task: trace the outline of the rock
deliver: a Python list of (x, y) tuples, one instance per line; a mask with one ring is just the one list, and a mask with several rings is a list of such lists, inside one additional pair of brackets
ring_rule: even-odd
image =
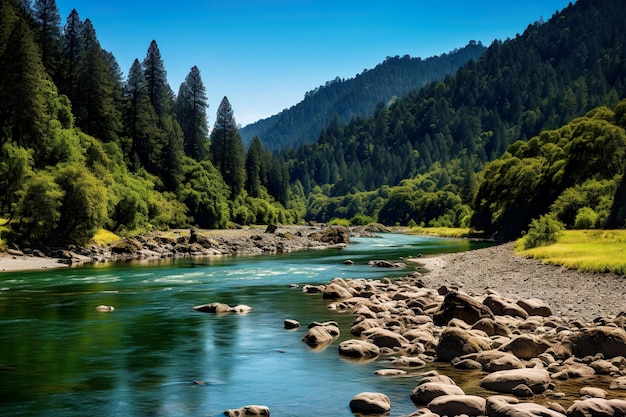
[(269, 417), (270, 415), (270, 410), (267, 406), (257, 405), (250, 405), (235, 409), (231, 409), (224, 411), (224, 415), (230, 417), (260, 416), (264, 416)]
[(264, 233), (273, 234), (277, 231), (278, 227), (277, 225), (273, 224), (268, 224), (266, 228)]
[(531, 299), (517, 300), (517, 305), (519, 306), (527, 312), (529, 316), (536, 316), (549, 317), (552, 315), (552, 311), (550, 307), (546, 303), (541, 300), (534, 298)]
[(231, 307), (230, 311), (239, 314), (246, 314), (253, 310), (252, 307), (245, 305), (237, 305), (233, 307)]
[(520, 359), (514, 355), (508, 352), (504, 352), (497, 350), (489, 350), (468, 356), (480, 363), (484, 371), (491, 373), (503, 370), (520, 369), (524, 368), (524, 365)]
[(494, 315), (499, 316), (503, 316), (507, 315), (515, 317), (519, 317), (524, 319), (528, 318), (529, 314), (521, 307), (514, 302), (501, 296), (494, 294), (489, 294), (482, 303), (486, 306), (492, 311)]
[(576, 402), (567, 409), (567, 417), (593, 417), (626, 416), (626, 400), (620, 399), (613, 399), (609, 400), (600, 398), (593, 398)]
[(353, 296), (350, 290), (336, 283), (329, 283), (323, 291), (323, 299), (332, 299), (334, 300), (339, 299), (347, 299)]
[(436, 351), (438, 361), (450, 361), (455, 358), (469, 354), (491, 349), (488, 341), (475, 335), (470, 331), (457, 328), (447, 328), (441, 335)]
[(535, 396), (533, 392), (527, 385), (523, 384), (519, 384), (512, 389), (511, 393), (517, 397), (528, 398)]
[(607, 326), (598, 326), (590, 328), (583, 329), (571, 335), (568, 342), (573, 355), (581, 358), (587, 356), (594, 356), (600, 352), (605, 359), (623, 355), (626, 351), (626, 331), (622, 328)]
[(531, 335), (521, 335), (516, 337), (509, 342), (499, 348), (499, 350), (512, 353), (512, 354), (521, 359), (528, 360), (536, 357), (545, 351), (550, 347), (546, 342)]
[(441, 416), (458, 416), (462, 415), (473, 416), (481, 416), (485, 415), (486, 405), (486, 400), (482, 397), (471, 395), (445, 395), (433, 399), (428, 405), (429, 410)]
[(116, 309), (112, 306), (106, 305), (100, 305), (96, 307), (95, 306), (95, 311), (100, 312), (112, 312)]
[(383, 376), (400, 376), (407, 375), (407, 372), (403, 370), (397, 369), (379, 369), (381, 370), (377, 370), (374, 372), (376, 375)]
[(612, 381), (611, 380), (610, 387), (608, 387), (612, 390), (626, 390), (626, 376), (621, 376)]
[(302, 289), (302, 292), (309, 294), (318, 294), (323, 292), (325, 287), (326, 286), (320, 285), (304, 285)]
[(341, 226), (335, 226), (324, 229), (322, 232), (313, 233), (309, 235), (309, 238), (313, 240), (317, 240), (324, 243), (335, 244), (346, 244), (350, 243), (350, 233), (348, 228)]
[(490, 318), (483, 318), (475, 323), (470, 329), (476, 330), (480, 330), (484, 332), (489, 336), (496, 336), (496, 335), (509, 337), (511, 333), (508, 327), (504, 324), (499, 322), (494, 319)]
[(603, 360), (597, 360), (590, 363), (589, 366), (594, 370), (596, 374), (601, 375), (608, 375), (616, 373), (620, 371), (619, 367), (607, 360), (601, 359)]
[(362, 332), (360, 336), (364, 337), (380, 348), (389, 348), (400, 347), (409, 343), (408, 340), (401, 335), (392, 331), (382, 328), (378, 327), (376, 328), (370, 329)]
[(314, 347), (327, 345), (333, 342), (335, 338), (339, 336), (339, 330), (338, 326), (332, 324), (314, 323), (316, 322), (310, 324), (307, 333), (303, 336), (302, 341), (308, 345)]
[(581, 397), (602, 398), (606, 398), (607, 394), (608, 393), (604, 390), (600, 388), (592, 387), (584, 387), (580, 389), (579, 394)]
[(213, 303), (195, 306), (193, 308), (194, 310), (207, 313), (218, 314), (228, 313), (231, 312), (231, 307), (223, 303), (215, 302)]
[(393, 262), (382, 260), (372, 260), (367, 263), (371, 266), (382, 268), (402, 268), (406, 267), (406, 264), (401, 262)]
[(446, 295), (442, 304), (433, 317), (434, 324), (438, 326), (446, 326), (451, 319), (457, 318), (462, 320), (471, 326), (483, 318), (489, 318), (493, 319), (493, 314), (488, 308), (469, 296), (455, 291), (451, 291)]
[(291, 319), (287, 319), (285, 320), (284, 321), (284, 328), (289, 330), (296, 329), (300, 327), (300, 323), (298, 321)]
[(351, 339), (340, 343), (338, 348), (339, 354), (350, 357), (359, 358), (374, 358), (380, 356), (380, 348), (376, 345), (368, 341), (362, 340)]
[(535, 394), (543, 393), (549, 386), (551, 382), (550, 374), (546, 370), (537, 368), (526, 368), (520, 369), (498, 371), (490, 374), (483, 378), (480, 384), (481, 387), (490, 390), (501, 393), (512, 393), (514, 388), (521, 384), (528, 386)]
[(421, 383), (414, 388), (410, 396), (411, 400), (418, 406), (427, 405), (433, 400), (438, 397), (446, 395), (465, 395), (464, 391), (459, 387), (453, 384), (438, 382), (427, 382), (425, 383)]
[(453, 359), (452, 362), (452, 366), (457, 369), (468, 370), (482, 370), (482, 365), (478, 362), (474, 360), (470, 359), (461, 359), (457, 357), (457, 358)]
[(486, 415), (490, 417), (564, 417), (564, 414), (536, 403), (528, 402), (520, 402), (517, 398), (505, 396), (498, 395), (494, 396), (491, 396), (486, 399)]
[(367, 415), (374, 415), (383, 414), (389, 412), (391, 407), (391, 403), (389, 399), (385, 394), (370, 392), (363, 392), (358, 394), (351, 400), (349, 405), (352, 412)]
[(348, 266), (354, 265), (354, 261), (347, 259), (349, 260), (344, 260), (343, 263), (345, 265), (350, 265)]

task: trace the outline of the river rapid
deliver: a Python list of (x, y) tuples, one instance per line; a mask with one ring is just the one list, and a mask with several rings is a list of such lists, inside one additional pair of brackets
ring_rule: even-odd
[[(299, 251), (286, 254), (161, 260), (143, 263), (102, 264), (77, 268), (0, 274), (0, 416), (218, 416), (228, 409), (256, 403), (268, 406), (274, 416), (353, 416), (348, 405), (353, 396), (364, 391), (384, 392), (392, 401), (391, 415), (400, 416), (416, 411), (409, 397), (417, 378), (393, 378), (374, 375), (374, 370), (386, 367), (384, 361), (366, 363), (347, 360), (338, 356), (337, 345), (348, 338), (352, 316), (328, 310), (321, 295), (308, 295), (289, 285), (325, 283), (334, 278), (377, 278), (407, 275), (411, 270), (373, 268), (366, 263), (372, 259), (395, 260), (414, 255), (465, 251), (480, 245), (463, 240), (384, 234), (379, 238), (355, 238), (347, 248)], [(315, 351), (300, 341), (310, 321), (336, 320), (343, 335), (325, 350)], [(214, 315), (196, 312), (192, 306), (213, 302), (250, 305), (254, 311), (244, 315)], [(297, 319), (303, 327), (292, 332), (283, 328), (284, 319)], [(106, 314), (94, 310), (97, 305), (114, 305), (115, 311)], [(349, 258), (355, 265), (342, 264)]]

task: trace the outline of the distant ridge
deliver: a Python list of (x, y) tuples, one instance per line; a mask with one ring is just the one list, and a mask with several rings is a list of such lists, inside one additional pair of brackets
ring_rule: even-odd
[(326, 128), (335, 115), (342, 124), (349, 121), (355, 116), (364, 116), (374, 112), (378, 103), (386, 104), (398, 97), (403, 97), (409, 93), (419, 89), (430, 82), (443, 80), (447, 75), (454, 74), (459, 68), (471, 60), (477, 60), (486, 49), (480, 42), (470, 41), (465, 47), (437, 56), (424, 59), (405, 56), (388, 57), (374, 68), (363, 72), (350, 79), (337, 78), (305, 94), (305, 98), (299, 103), (275, 115), (243, 127), (240, 131), (241, 137), (246, 145), (250, 144), (255, 136), (259, 136), (265, 147), (272, 151), (298, 146), (316, 141), (322, 129)]

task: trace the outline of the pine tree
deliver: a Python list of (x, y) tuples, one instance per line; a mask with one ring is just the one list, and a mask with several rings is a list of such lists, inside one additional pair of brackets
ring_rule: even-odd
[(157, 125), (157, 118), (148, 96), (147, 83), (141, 65), (137, 59), (133, 63), (128, 73), (127, 81), (125, 85), (124, 96), (128, 101), (128, 105), (125, 112), (124, 121), (125, 135), (131, 139), (131, 150), (125, 150), (130, 160), (132, 167), (137, 171), (142, 165), (149, 169), (151, 165), (150, 161), (154, 159), (154, 153), (160, 151), (158, 148), (159, 144), (154, 142), (152, 134), (158, 130)]
[(149, 98), (155, 110), (158, 117), (161, 118), (170, 111), (168, 100), (171, 96), (167, 82), (167, 76), (163, 61), (157, 43), (153, 40), (148, 49), (147, 54), (142, 64), (144, 71)]
[(261, 197), (261, 169), (263, 161), (263, 146), (259, 137), (255, 136), (248, 150), (246, 158), (245, 168), (247, 176), (246, 187), (248, 194), (252, 197)]
[(79, 63), (82, 40), (83, 24), (76, 10), (77, 9), (73, 9), (68, 16), (64, 27), (63, 42), (63, 46), (65, 58), (65, 71), (63, 79), (60, 86), (62, 92), (64, 93), (72, 100), (75, 95), (78, 61)]
[(106, 60), (105, 53), (101, 48), (96, 36), (95, 29), (88, 18), (82, 26), (82, 41), (77, 69), (77, 78), (76, 93), (72, 101), (76, 118), (76, 124), (87, 133), (104, 141), (111, 141), (116, 140), (122, 128), (121, 123), (121, 115), (115, 101), (116, 79), (111, 67)]
[(233, 110), (227, 98), (224, 96), (217, 111), (216, 122), (210, 137), (210, 149), (213, 162), (223, 176), (224, 180), (231, 190), (231, 197), (237, 196), (243, 191), (245, 182), (245, 170), (244, 147), (235, 122)]
[(208, 128), (206, 110), (208, 107), (206, 91), (201, 78), (199, 69), (194, 65), (180, 87), (177, 99), (177, 111), (178, 121), (183, 131), (184, 137), (184, 146), (185, 154), (198, 161), (206, 159), (208, 155)]
[(61, 41), (62, 37), (61, 32), (61, 20), (58, 8), (55, 0), (35, 0), (33, 4), (33, 16), (38, 35), (38, 41), (41, 51), (41, 59), (46, 69), (53, 79), (57, 80), (61, 66)]

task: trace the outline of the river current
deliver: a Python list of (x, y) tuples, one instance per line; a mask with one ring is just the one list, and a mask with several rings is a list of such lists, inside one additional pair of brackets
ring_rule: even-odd
[[(469, 250), (474, 244), (464, 240), (385, 234), (378, 238), (357, 238), (347, 248), (300, 251), (286, 254), (161, 260), (152, 262), (107, 264), (77, 268), (0, 274), (0, 416), (221, 416), (224, 410), (251, 404), (268, 405), (273, 416), (353, 416), (348, 405), (353, 396), (364, 391), (383, 392), (391, 398), (391, 416), (406, 415), (416, 410), (409, 397), (417, 379), (380, 377), (373, 371), (386, 367), (384, 361), (364, 363), (340, 358), (336, 345), (349, 338), (352, 316), (328, 310), (321, 295), (308, 295), (288, 285), (325, 283), (334, 278), (378, 278), (404, 275), (408, 271), (373, 268), (366, 263), (372, 259), (398, 260), (408, 256)], [(300, 341), (310, 321), (336, 320), (341, 326), (342, 336), (325, 350), (313, 350)], [(212, 315), (193, 311), (193, 306), (213, 302), (250, 305), (254, 311), (244, 315)], [(303, 326), (297, 331), (283, 329), (284, 319), (297, 319)], [(116, 307), (112, 313), (99, 313), (93, 309), (100, 304)], [(353, 260), (355, 265), (343, 265), (345, 259)]]

